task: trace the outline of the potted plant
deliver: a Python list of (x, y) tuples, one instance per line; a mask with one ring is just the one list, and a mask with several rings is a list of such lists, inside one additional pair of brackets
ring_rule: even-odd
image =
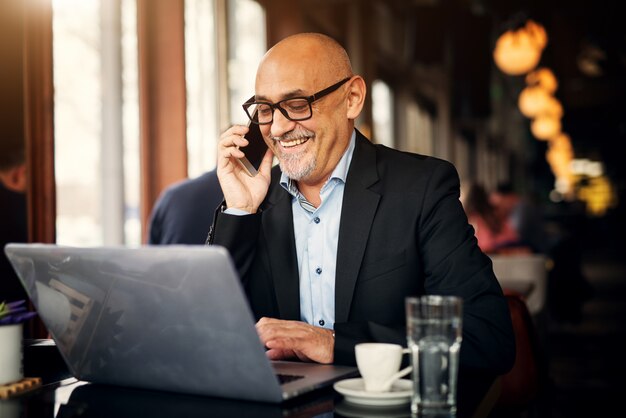
[(0, 303), (0, 385), (16, 382), (22, 379), (22, 345), (23, 323), (35, 315), (37, 313), (28, 311), (24, 300), (12, 302), (4, 302)]

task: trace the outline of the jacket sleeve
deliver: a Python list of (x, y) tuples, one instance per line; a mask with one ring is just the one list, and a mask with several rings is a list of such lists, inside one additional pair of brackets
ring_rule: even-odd
[(222, 246), (228, 250), (243, 282), (245, 284), (255, 257), (259, 233), (261, 225), (261, 212), (244, 216), (230, 215), (222, 212), (221, 207), (215, 211), (214, 220), (207, 242), (208, 244)]
[[(506, 373), (512, 366), (515, 356), (515, 345), (510, 316), (506, 300), (492, 270), (491, 260), (480, 251), (459, 199), (459, 180), (455, 169), (450, 163), (438, 160), (431, 167), (429, 178), (421, 192), (421, 202), (405, 202), (410, 208), (420, 214), (415, 231), (418, 253), (413, 255), (419, 262), (423, 282), (418, 288), (425, 294), (458, 295), (464, 300), (463, 329), (463, 339), (461, 347), (461, 367), (485, 372), (494, 375)], [(354, 344), (366, 341), (377, 341), (406, 345), (406, 326), (403, 319), (394, 325), (371, 322), (357, 322), (336, 323), (335, 360), (340, 363), (354, 364)], [(416, 277), (405, 280), (420, 280)]]
[(491, 260), (478, 248), (473, 229), (469, 224), (459, 199), (459, 180), (455, 168), (449, 162), (444, 162), (433, 173), (426, 190), (418, 234), (424, 267), (425, 279), (425, 294), (446, 294), (462, 296), (464, 302), (463, 313), (463, 340), (461, 348), (461, 365), (475, 369), (488, 369), (500, 374), (507, 372), (512, 367), (515, 357), (515, 342), (509, 309), (501, 288), (493, 272)]

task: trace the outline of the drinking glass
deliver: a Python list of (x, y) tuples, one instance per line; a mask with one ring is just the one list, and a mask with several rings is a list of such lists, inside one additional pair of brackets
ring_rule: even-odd
[(462, 339), (462, 310), (463, 302), (461, 298), (454, 296), (427, 295), (419, 297), (410, 297), (406, 299), (407, 330), (407, 337), (413, 369), (412, 373), (413, 381), (413, 392), (411, 404), (412, 413), (421, 413), (427, 410), (445, 410), (455, 413), (456, 409), (459, 356)]

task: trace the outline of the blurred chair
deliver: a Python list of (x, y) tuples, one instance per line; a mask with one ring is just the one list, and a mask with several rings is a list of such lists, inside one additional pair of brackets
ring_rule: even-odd
[(535, 317), (544, 310), (546, 304), (547, 288), (547, 264), (549, 261), (548, 257), (542, 254), (490, 254), (489, 256), (492, 260), (494, 272), (502, 288), (511, 290), (519, 293), (523, 295), (530, 314)]
[(494, 381), (472, 415), (471, 418), (485, 418), (490, 417), (491, 410), (494, 410), (496, 404), (500, 396), (501, 392), (501, 381), (502, 377), (498, 376)]
[(515, 417), (526, 411), (537, 397), (540, 389), (543, 363), (541, 359), (541, 352), (537, 339), (534, 324), (529, 311), (522, 295), (513, 291), (505, 290), (505, 295), (509, 307), (516, 340), (516, 359), (512, 369), (500, 378), (500, 394), (491, 417)]

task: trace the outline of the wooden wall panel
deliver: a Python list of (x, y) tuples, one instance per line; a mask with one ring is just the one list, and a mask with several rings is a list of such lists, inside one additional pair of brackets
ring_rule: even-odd
[(160, 193), (167, 185), (187, 177), (186, 117), (186, 95), (184, 49), (184, 0), (137, 0), (138, 26), (139, 82), (141, 173), (141, 211), (142, 233), (145, 241), (147, 223), (152, 206)]
[[(52, 51), (52, 11), (51, 0), (29, 0), (24, 2), (23, 62), (24, 126), (28, 180), (27, 194), (29, 237), (30, 242), (52, 243), (56, 242), (56, 201), (54, 167), (54, 109)], [(48, 338), (48, 332), (40, 318), (30, 320), (27, 334), (34, 338)]]
[(30, 242), (54, 243), (56, 239), (55, 232), (56, 208), (54, 166), (54, 111), (52, 52), (52, 11), (51, 0), (29, 0), (25, 3), (24, 60), (24, 120), (26, 147), (26, 156), (29, 180), (28, 195), (28, 210), (29, 238)]

